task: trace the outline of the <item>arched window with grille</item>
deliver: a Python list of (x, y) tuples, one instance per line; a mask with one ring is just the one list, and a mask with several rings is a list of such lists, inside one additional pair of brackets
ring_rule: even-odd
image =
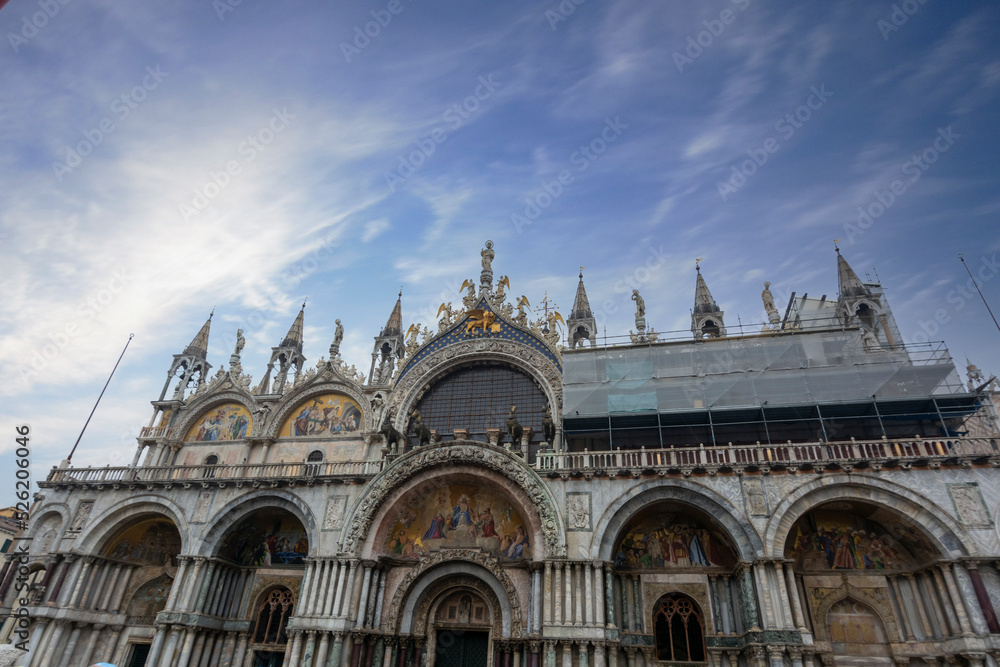
[(703, 616), (696, 604), (690, 597), (679, 593), (673, 593), (661, 597), (654, 608), (653, 619), (657, 660), (663, 661), (699, 663), (706, 661), (705, 638), (705, 624)]
[(287, 623), (294, 610), (294, 602), (293, 595), (288, 588), (276, 588), (266, 596), (258, 609), (253, 637), (255, 644), (286, 645), (288, 639), (286, 631)]

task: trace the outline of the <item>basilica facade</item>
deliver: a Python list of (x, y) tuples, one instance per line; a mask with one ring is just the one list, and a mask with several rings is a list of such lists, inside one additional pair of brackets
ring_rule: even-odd
[(230, 359), (214, 374), (207, 355), (211, 317), (172, 363), (129, 467), (57, 467), (40, 486), (27, 530), (29, 586), (12, 585), (20, 568), (9, 558), (0, 576), (0, 612), (15, 614), (2, 626), (0, 641), (10, 641), (20, 615), (29, 618), (31, 667), (83, 667), (99, 660), (126, 667), (397, 667), (479, 665), (494, 667), (635, 667), (709, 665), (720, 667), (818, 667), (822, 665), (999, 665), (1000, 545), (996, 522), (1000, 492), (996, 409), (984, 386), (965, 386), (944, 347), (904, 345), (880, 284), (861, 280), (838, 251), (830, 273), (838, 298), (793, 295), (780, 311), (766, 283), (761, 302), (768, 321), (751, 330), (729, 326), (697, 267), (690, 334), (669, 340), (646, 324), (644, 297), (635, 290), (636, 326), (618, 345), (599, 341), (582, 274), (568, 318), (544, 306), (534, 320), (526, 297), (513, 298), (507, 277), (493, 275), (494, 245), (485, 244), (479, 281), (467, 280), (461, 305), (443, 304), (435, 328), (404, 324), (401, 297), (375, 337), (368, 376), (341, 360), (339, 320), (327, 358), (307, 362), (302, 340), (304, 305), (256, 383), (242, 370), (242, 334)]

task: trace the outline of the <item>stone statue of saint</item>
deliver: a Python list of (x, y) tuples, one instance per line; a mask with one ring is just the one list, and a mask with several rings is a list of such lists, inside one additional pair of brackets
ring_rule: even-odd
[(777, 310), (774, 301), (773, 296), (769, 288), (771, 283), (768, 281), (764, 281), (764, 289), (761, 294), (762, 300), (769, 317), (773, 314), (777, 314)]
[(331, 360), (339, 355), (339, 348), (343, 338), (343, 327), (339, 318), (335, 320), (336, 325), (334, 338), (330, 348), (330, 352)]
[(482, 270), (485, 272), (492, 272), (492, 267), (491, 263), (495, 256), (495, 252), (493, 250), (493, 242), (489, 240), (485, 243), (485, 248), (481, 251), (482, 263)]
[(631, 299), (636, 302), (636, 317), (640, 318), (644, 317), (645, 311), (644, 299), (640, 295), (638, 290), (634, 289), (632, 294)]
[(238, 329), (237, 333), (237, 337), (234, 355), (239, 356), (245, 345), (245, 340), (242, 329)]

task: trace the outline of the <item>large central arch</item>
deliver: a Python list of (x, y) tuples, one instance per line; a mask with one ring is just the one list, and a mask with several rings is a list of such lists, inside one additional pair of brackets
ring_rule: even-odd
[(371, 481), (351, 509), (347, 521), (350, 526), (343, 539), (342, 550), (348, 553), (357, 553), (369, 534), (384, 506), (405, 483), (431, 469), (446, 466), (451, 467), (465, 465), (498, 473), (511, 482), (529, 499), (538, 517), (538, 529), (544, 542), (544, 556), (549, 559), (565, 556), (566, 547), (564, 527), (553, 496), (536, 472), (526, 465), (520, 457), (502, 448), (472, 441), (455, 441), (417, 448), (396, 460)]

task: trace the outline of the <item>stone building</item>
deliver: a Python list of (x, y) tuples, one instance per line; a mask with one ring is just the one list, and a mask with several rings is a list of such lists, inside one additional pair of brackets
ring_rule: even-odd
[[(211, 319), (173, 360), (130, 467), (56, 468), (40, 486), (30, 523), (31, 666), (84, 666), (99, 660), (125, 667), (405, 667), (417, 665), (488, 665), (499, 667), (938, 665), (997, 666), (1000, 655), (1000, 548), (995, 517), (1000, 499), (995, 421), (979, 414), (983, 388), (964, 386), (942, 345), (904, 346), (881, 285), (861, 280), (837, 251), (837, 299), (792, 295), (782, 313), (765, 283), (762, 299), (768, 322), (752, 331), (727, 323), (698, 267), (690, 333), (674, 341), (646, 326), (644, 298), (636, 291), (636, 329), (621, 343), (600, 345), (582, 274), (568, 320), (544, 305), (533, 320), (527, 298), (513, 299), (507, 278), (494, 279), (492, 242), (486, 244), (479, 283), (470, 280), (460, 308), (443, 303), (435, 329), (404, 325), (401, 297), (375, 338), (368, 378), (341, 360), (339, 321), (327, 359), (308, 364), (302, 342), (304, 305), (256, 384), (241, 370), (242, 335), (228, 364), (213, 374), (207, 356)], [(18, 604), (9, 560), (0, 575), (0, 612)]]

